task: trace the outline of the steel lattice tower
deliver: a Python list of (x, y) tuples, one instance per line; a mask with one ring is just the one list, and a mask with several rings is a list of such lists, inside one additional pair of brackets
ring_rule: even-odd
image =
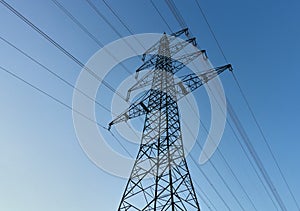
[(193, 185), (185, 157), (180, 122), (179, 112), (177, 103), (178, 99), (202, 85), (231, 66), (229, 65), (209, 70), (202, 74), (202, 76), (191, 74), (182, 77), (180, 83), (176, 83), (174, 79), (174, 74), (186, 64), (200, 55), (206, 56), (205, 51), (198, 51), (188, 55), (182, 56), (180, 62), (172, 59), (172, 56), (189, 43), (196, 44), (194, 38), (171, 45), (170, 42), (176, 37), (184, 33), (188, 33), (187, 28), (169, 36), (164, 34), (158, 43), (157, 43), (143, 55), (145, 59), (147, 53), (156, 49), (158, 53), (145, 62), (137, 71), (138, 72), (151, 66), (155, 69), (140, 79), (129, 91), (130, 92), (146, 85), (151, 85), (151, 89), (144, 94), (141, 98), (134, 103), (123, 113), (110, 123), (109, 129), (113, 124), (146, 114), (140, 148), (127, 184), (118, 210), (152, 210), (195, 210), (199, 211), (200, 208)]

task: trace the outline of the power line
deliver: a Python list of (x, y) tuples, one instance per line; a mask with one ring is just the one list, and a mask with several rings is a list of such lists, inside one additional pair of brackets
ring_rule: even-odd
[[(276, 189), (267, 172), (257, 154), (252, 144), (251, 143), (249, 138), (239, 120), (233, 108), (230, 103), (229, 99), (227, 99), (227, 105), (228, 111), (233, 122), (238, 130), (239, 133), (252, 157), (260, 171), (266, 182), (275, 199), (280, 207), (282, 208), (282, 207), (286, 209), (281, 198)], [(233, 131), (235, 135), (235, 133), (231, 125), (232, 124), (229, 124)], [(220, 96), (220, 92), (218, 89), (218, 93)], [(219, 104), (221, 111), (222, 109), (218, 102), (218, 106)], [(271, 198), (273, 203), (274, 203), (273, 199)], [(275, 204), (273, 205), (277, 208)], [(224, 112), (223, 110), (223, 114), (225, 115)], [(244, 150), (242, 146), (241, 144), (242, 149)], [(264, 186), (265, 187), (264, 183), (262, 183)]]
[(114, 140), (118, 140), (117, 141), (121, 146), (126, 153), (132, 158), (133, 158), (133, 156), (126, 148), (122, 143), (115, 135), (112, 131), (110, 131), (111, 135), (116, 139)]
[(210, 205), (206, 200), (206, 198), (205, 200), (202, 194), (203, 193), (202, 191), (200, 195), (199, 191), (200, 193), (200, 190), (195, 189), (195, 191), (198, 197), (200, 198), (210, 211), (214, 211), (213, 210)]
[[(121, 38), (123, 37), (122, 35), (112, 24), (100, 11), (93, 2), (89, 1), (91, 0), (86, 0), (86, 1), (90, 7), (94, 10), (95, 13), (105, 21), (107, 25), (109, 25), (112, 30)], [(124, 41), (129, 48), (138, 55), (135, 49), (133, 48), (132, 47), (125, 39)], [(142, 57), (140, 56), (139, 56), (140, 58)]]
[(173, 32), (170, 26), (159, 10), (153, 1), (154, 0), (150, 0), (151, 4), (154, 8), (157, 13), (158, 13), (160, 17), (168, 28), (171, 33), (173, 33)]
[[(216, 172), (218, 176), (219, 176), (226, 187), (229, 191), (231, 195), (232, 195), (234, 199), (242, 210), (246, 210), (244, 208), (228, 184), (225, 180), (223, 176), (221, 175), (219, 171), (210, 159), (208, 161)], [(190, 128), (188, 127), (187, 126), (186, 122), (183, 120), (182, 120), (188, 130), (192, 137), (192, 138), (196, 140), (196, 138), (193, 134)], [(206, 155), (205, 151), (203, 151), (202, 147), (201, 146), (198, 141), (196, 141), (196, 145), (200, 148), (201, 152), (202, 150), (205, 154)]]
[(226, 63), (228, 63), (228, 61), (222, 48), (216, 37), (216, 36), (210, 25), (206, 16), (199, 3), (198, 0), (195, 0), (196, 3), (198, 8), (199, 8), (200, 12), (202, 15), (209, 29), (209, 30), (211, 33), (220, 51)]
[(69, 82), (59, 75), (50, 69), (40, 62), (35, 59), (27, 53), (22, 50), (12, 43), (10, 42), (6, 39), (0, 36), (0, 39), (7, 44), (16, 50), (29, 59), (38, 65), (51, 74), (66, 84), (72, 88), (76, 90), (82, 94), (90, 100), (93, 101), (95, 101), (96, 104), (105, 110), (109, 112), (112, 112), (102, 104), (96, 100), (92, 98)]
[(122, 25), (126, 28), (129, 33), (133, 35), (134, 34), (133, 32), (126, 23), (122, 20), (114, 9), (104, 0), (101, 1), (106, 5), (106, 6), (114, 15)]
[(102, 0), (103, 2), (106, 6), (118, 20), (127, 30), (131, 35), (133, 35), (136, 40), (144, 49), (146, 51), (145, 47), (142, 44), (138, 39), (136, 39), (133, 32), (125, 22), (120, 17), (117, 13), (107, 2), (108, 1)]
[(218, 211), (217, 210), (215, 206), (213, 202), (212, 204), (212, 202), (205, 192), (203, 191), (202, 190), (199, 184), (195, 181), (196, 186), (197, 186), (200, 193), (199, 195), (205, 196), (205, 197), (209, 203), (212, 207), (212, 208), (209, 206), (208, 205), (208, 203), (206, 204), (210, 210), (212, 210), (213, 207), (214, 210)]
[(166, 3), (169, 8), (177, 21), (181, 27), (182, 28), (187, 28), (187, 25), (184, 19), (177, 8), (174, 2), (172, 1), (174, 0), (165, 0)]
[[(91, 33), (89, 31), (86, 27), (82, 24), (61, 4), (57, 1), (56, 0), (52, 0), (52, 1), (58, 8), (62, 10), (62, 12), (68, 16), (80, 29), (84, 32), (101, 47), (104, 47), (103, 43), (98, 39)], [(99, 17), (104, 17), (106, 21), (108, 21), (104, 16), (96, 7), (92, 2), (88, 2), (91, 7), (92, 4), (92, 8), (97, 11), (98, 16), (100, 14), (102, 15)], [(105, 51), (116, 61), (118, 60), (115, 57), (108, 49), (104, 48)], [(121, 62), (119, 64), (124, 68), (129, 75), (131, 75), (131, 73), (127, 67)], [(138, 137), (138, 136), (131, 126), (127, 123), (126, 123), (128, 127), (132, 130), (135, 136)], [(126, 44), (134, 51), (135, 51), (132, 47), (127, 41)], [(114, 30), (117, 31), (116, 29), (113, 25), (109, 23), (110, 28), (111, 27), (113, 27)], [(145, 48), (140, 42), (138, 39), (136, 39), (139, 44), (145, 49)], [(114, 15), (117, 15), (115, 11), (114, 10)], [(117, 34), (122, 38), (120, 33)], [(112, 10), (111, 6), (110, 9)], [(121, 23), (125, 24), (124, 22)], [(125, 101), (125, 102), (129, 103), (126, 101)]]
[(103, 47), (104, 47), (104, 44), (92, 34), (89, 30), (74, 17), (65, 7), (56, 0), (51, 0), (62, 12), (63, 10), (63, 13), (67, 15), (75, 24), (91, 38), (98, 46)]
[[(246, 150), (243, 145), (240, 139), (236, 133), (234, 129), (232, 124), (231, 123), (227, 118), (226, 121), (230, 128), (235, 138), (238, 142), (241, 148), (250, 164), (256, 175), (258, 177), (264, 188), (264, 189), (271, 200), (276, 209), (277, 208), (275, 203), (269, 192), (262, 179), (258, 172), (254, 166), (253, 162), (252, 161), (246, 151)], [(224, 116), (226, 116), (224, 111), (219, 103), (216, 98), (215, 94), (213, 94), (213, 96), (217, 103)], [(226, 98), (226, 102), (230, 102), (228, 98)], [(231, 113), (233, 109), (231, 109), (227, 112)], [(213, 93), (209, 86), (208, 87), (212, 94)], [(218, 89), (218, 94), (221, 95), (219, 91)], [(213, 80), (212, 83), (214, 82)], [(237, 125), (236, 127), (238, 127)], [(204, 125), (203, 126), (204, 128)], [(218, 151), (218, 148), (217, 149)]]
[[(81, 112), (73, 108), (67, 104), (55, 97), (51, 95), (45, 91), (36, 86), (22, 78), (11, 71), (1, 66), (0, 65), (0, 69), (8, 74), (14, 78), (22, 82), (39, 92), (53, 100), (59, 104), (76, 113), (80, 115), (86, 119), (94, 123), (95, 123), (103, 129), (107, 130), (107, 127), (90, 118)], [(118, 138), (111, 132), (110, 133), (118, 143), (128, 155), (132, 157), (131, 153), (130, 153)]]
[(272, 150), (270, 144), (269, 144), (265, 135), (253, 111), (253, 110), (250, 105), (248, 100), (247, 100), (246, 96), (241, 87), (239, 82), (236, 77), (234, 73), (232, 73), (235, 81), (243, 98), (246, 103), (247, 107), (251, 114), (257, 127), (258, 128), (261, 135), (262, 136), (265, 143), (277, 167), (284, 182), (287, 187), (289, 192), (293, 199), (296, 205), (298, 210), (300, 210), (299, 204), (298, 204), (296, 199), (284, 175)]
[(202, 170), (196, 160), (193, 156), (190, 155), (192, 154), (188, 154), (188, 157), (189, 155), (197, 168), (208, 182), (213, 189), (214, 191), (218, 196), (229, 211), (231, 210), (228, 204), (224, 199), (222, 196), (211, 181), (204, 171)]
[[(89, 96), (84, 92), (76, 87), (72, 84), (60, 76), (50, 69), (40, 62), (35, 59), (31, 56), (16, 46), (4, 38), (0, 36), (0, 39), (13, 48), (32, 61), (57, 78), (72, 88), (76, 90), (82, 94), (90, 100), (94, 102), (95, 102), (95, 104), (99, 106), (109, 113), (111, 113), (115, 115), (117, 115), (95, 99), (94, 99)], [(114, 138), (115, 139), (116, 139), (123, 149), (128, 155), (131, 155), (125, 147), (121, 144), (120, 140), (118, 140), (116, 136), (112, 134)], [(131, 126), (127, 123), (126, 123), (128, 126), (134, 133), (137, 136), (135, 132)], [(107, 128), (102, 125), (106, 130)], [(69, 107), (71, 106), (66, 106)], [(99, 125), (97, 122), (96, 123)]]
[[(61, 4), (56, 0), (51, 0), (59, 9), (71, 19), (73, 23), (74, 23), (85, 33), (101, 47), (104, 47), (103, 43), (98, 39), (77, 19)], [(105, 21), (117, 34), (121, 39), (122, 37), (122, 36), (118, 31), (105, 17), (97, 8), (91, 1), (87, 0), (88, 5), (94, 10), (95, 10), (98, 16), (105, 20)], [(116, 58), (108, 49), (104, 48), (104, 51), (108, 53), (116, 62), (117, 60)], [(129, 75), (131, 75), (132, 74), (126, 66), (121, 62), (119, 64), (124, 68)], [(125, 39), (125, 42), (129, 48), (137, 54), (137, 53), (127, 41)], [(110, 7), (109, 8), (117, 18), (121, 20), (115, 11)], [(132, 32), (124, 22), (122, 20), (122, 25), (123, 23), (132, 35), (134, 35)], [(137, 38), (135, 38), (140, 45), (145, 49), (145, 48)], [(124, 98), (123, 95), (121, 98), (127, 102), (128, 103)], [(117, 93), (116, 89), (115, 92)]]
[(0, 65), (0, 69), (16, 79), (24, 83), (41, 93), (48, 97), (56, 102), (72, 111), (76, 112), (77, 113), (88, 120), (94, 123), (95, 123), (102, 128), (106, 130), (107, 130), (107, 128), (101, 124), (95, 121), (87, 116), (81, 112), (74, 109), (70, 106), (63, 102), (57, 98), (56, 98), (45, 91), (44, 91), (31, 83), (22, 78), (9, 70), (1, 66)]
[[(56, 0), (51, 0), (62, 12), (70, 18), (73, 23), (74, 23), (89, 37), (100, 47), (102, 47), (106, 53), (107, 52), (115, 61), (117, 61), (116, 57), (106, 48), (103, 48), (104, 46), (104, 44), (97, 38), (77, 19), (61, 4)], [(121, 62), (120, 64), (124, 70), (131, 74), (131, 73), (125, 65)]]
[[(220, 156), (223, 161), (235, 180), (236, 180), (238, 184), (246, 196), (247, 198), (250, 202), (254, 209), (254, 210), (258, 210), (257, 209), (249, 195), (242, 184), (241, 183), (236, 175), (230, 165), (225, 158), (223, 154), (219, 148), (217, 147), (216, 149)], [(188, 103), (192, 110), (199, 120), (201, 125), (205, 131), (208, 136), (208, 139), (215, 143), (208, 130), (203, 122), (200, 118), (200, 117), (195, 110), (195, 109), (191, 104), (191, 103), (188, 98), (186, 98)], [(198, 142), (197, 143), (197, 144), (202, 151), (202, 148)]]
[[(94, 102), (95, 102), (95, 104), (99, 106), (109, 113), (111, 113), (115, 115), (117, 115), (95, 99), (92, 98), (86, 94), (86, 93), (79, 89), (69, 82), (53, 71), (40, 62), (35, 59), (27, 53), (22, 50), (15, 45), (10, 42), (6, 39), (0, 36), (0, 39), (7, 44), (19, 52), (26, 57), (51, 74), (63, 82), (67, 85), (76, 90), (82, 94), (90, 100)], [(124, 150), (125, 151), (130, 155), (130, 153), (128, 153), (125, 147), (121, 144), (119, 140), (118, 141), (119, 143)], [(135, 133), (135, 132), (130, 125), (128, 125), (131, 130)], [(117, 139), (115, 136), (113, 137), (116, 139)]]
[[(298, 209), (299, 211), (300, 209), (299, 204), (298, 204), (296, 199), (282, 171), (272, 150), (266, 138), (262, 129), (262, 128), (258, 122), (256, 117), (239, 83), (234, 73), (232, 72), (233, 77), (241, 93), (243, 98), (246, 103), (247, 107), (249, 110), (255, 122), (256, 126), (257, 126), (262, 137), (275, 163), (276, 167), (277, 167), (284, 182)], [(195, 0), (196, 3), (198, 8), (204, 19), (216, 43), (220, 51), (223, 56), (227, 64), (228, 62), (228, 61), (222, 48), (210, 24), (209, 23), (207, 18), (198, 0)]]
[[(57, 1), (56, 0), (52, 0), (53, 3), (65, 14), (70, 18), (73, 23), (74, 23), (85, 33), (94, 41), (95, 41), (98, 46), (100, 47), (104, 47), (104, 44), (98, 39), (82, 24), (61, 4)], [(130, 76), (131, 74), (131, 73), (127, 67), (121, 62), (119, 63), (125, 70)], [(105, 51), (116, 61), (118, 60), (115, 57), (108, 49), (104, 48)], [(131, 126), (127, 123), (126, 123), (130, 129), (134, 132), (134, 134), (138, 137), (136, 133)], [(128, 46), (132, 49), (132, 47), (126, 42)], [(143, 47), (139, 40), (136, 39), (140, 44)], [(109, 25), (110, 27), (114, 27), (110, 24)], [(116, 15), (115, 11), (114, 14)], [(91, 1), (90, 4), (92, 4)], [(115, 27), (114, 30), (116, 30)], [(93, 6), (95, 7), (94, 4)], [(129, 31), (128, 27), (127, 28)], [(106, 18), (105, 20), (107, 20)]]
[(18, 17), (35, 31), (37, 32), (43, 37), (47, 40), (59, 50), (68, 57), (72, 60), (82, 68), (86, 70), (89, 74), (99, 81), (102, 81), (103, 85), (105, 86), (113, 92), (114, 92), (123, 99), (127, 99), (123, 96), (117, 91), (108, 83), (99, 76), (89, 68), (87, 67), (79, 60), (73, 55), (64, 48), (58, 43), (55, 41), (49, 36), (35, 25), (10, 5), (6, 2), (3, 0), (1, 0), (0, 3), (1, 3), (8, 9), (12, 12)]
[[(259, 163), (263, 164), (262, 163), (261, 161), (257, 161), (256, 158), (258, 157), (256, 152), (251, 143), (249, 139), (245, 139), (245, 135), (241, 133), (243, 131), (245, 132), (242, 125), (241, 125), (239, 121), (233, 121), (233, 119), (237, 119), (237, 116), (234, 111), (233, 107), (232, 107), (228, 98), (226, 98), (227, 105), (228, 111), (232, 120), (241, 136), (248, 150), (252, 156), (253, 159), (258, 167), (260, 171), (263, 176), (265, 175), (269, 176), (263, 165), (258, 165)], [(267, 190), (267, 189), (261, 178), (255, 168), (247, 154), (243, 146), (229, 121), (227, 121), (235, 137), (238, 141), (241, 147), (255, 172), (258, 177), (263, 185), (268, 195), (272, 201), (275, 207), (276, 208), (277, 208), (275, 203), (273, 199)], [(269, 180), (269, 187), (275, 198), (276, 199), (275, 195), (276, 195), (275, 191), (274, 190), (270, 188), (270, 185), (273, 186), (275, 185)], [(225, 117), (225, 113), (220, 105), (218, 101), (217, 102), (217, 103), (223, 114)], [(217, 90), (217, 92), (220, 96), (220, 90)], [(267, 183), (268, 183), (265, 177), (264, 178)], [(216, 100), (214, 93), (213, 96)], [(211, 91), (210, 87), (208, 85), (208, 87)], [(277, 201), (279, 205), (280, 202)]]
[(107, 24), (108, 24), (119, 37), (122, 37), (121, 33), (109, 22), (111, 21), (108, 21), (108, 20), (98, 9), (95, 5), (94, 3), (89, 0), (86, 0), (86, 1), (91, 8), (95, 11), (97, 15), (103, 19), (106, 23)]
[(228, 103), (228, 107), (231, 112), (229, 113), (232, 119), (236, 126), (238, 126), (237, 128), (240, 134), (245, 142), (246, 145), (251, 154), (260, 170), (264, 178), (272, 193), (282, 210), (287, 211), (287, 209), (284, 204), (280, 196), (275, 187), (268, 174), (262, 163), (255, 150), (249, 138), (241, 124), (237, 116), (233, 110), (232, 109), (231, 105)]

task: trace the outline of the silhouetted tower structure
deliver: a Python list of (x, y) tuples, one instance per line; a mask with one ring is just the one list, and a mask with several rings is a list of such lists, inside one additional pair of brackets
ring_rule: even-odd
[[(201, 55), (206, 58), (206, 54), (203, 50), (184, 55), (175, 60), (171, 58), (178, 52), (190, 43), (196, 45), (195, 38), (191, 38), (187, 40), (175, 42), (175, 38), (183, 34), (188, 35), (188, 30), (184, 29), (169, 36), (164, 34), (159, 41), (148, 50), (143, 56), (144, 63), (136, 72), (146, 69), (152, 69), (136, 82), (137, 83), (128, 90), (128, 100), (131, 91), (150, 85), (152, 87), (135, 102), (128, 109), (109, 124), (109, 128), (114, 124), (143, 115), (146, 115), (145, 119), (140, 148), (118, 209), (119, 211), (128, 210), (132, 211), (143, 210), (147, 211), (158, 210), (186, 210), (190, 211), (195, 210), (199, 211), (200, 208), (193, 185), (185, 157), (177, 101), (184, 96), (197, 88), (222, 72), (227, 68), (231, 69), (231, 65), (226, 65), (221, 67), (208, 70), (200, 74), (191, 74), (180, 77), (180, 81), (176, 83), (174, 74), (182, 68), (188, 63)], [(152, 55), (148, 55), (155, 51), (159, 53)], [(145, 62), (147, 56), (151, 57)]]

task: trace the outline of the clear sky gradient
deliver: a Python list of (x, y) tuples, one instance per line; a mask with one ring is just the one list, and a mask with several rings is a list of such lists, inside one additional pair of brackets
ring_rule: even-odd
[[(65, 107), (1, 70), (0, 75), (0, 129), (0, 211), (51, 211), (116, 210), (118, 206), (126, 184), (126, 180), (111, 175), (100, 169), (89, 160), (78, 143), (73, 125), (72, 112)], [(241, 1), (235, 0), (213, 1), (199, 1), (215, 34), (241, 85), (296, 200), (300, 205), (300, 173), (299, 168), (300, 154), (299, 127), (300, 123), (299, 78), (300, 45), (299, 38), (300, 2), (296, 0), (265, 0)], [(50, 0), (7, 0), (8, 3), (84, 63), (101, 47), (84, 32)], [(66, 80), (74, 85), (82, 68), (68, 58), (0, 3), (0, 36), (13, 44)], [(288, 211), (298, 211), (297, 206), (289, 192), (269, 151), (261, 136), (230, 72), (225, 72), (220, 76), (226, 95), (231, 102)], [(72, 102), (73, 89), (65, 84), (0, 39), (0, 65), (70, 106)], [(228, 125), (227, 125), (219, 148), (258, 211), (266, 211), (281, 210), (275, 201), (275, 206), (251, 166)], [(171, 33), (149, 0), (133, 0), (127, 1), (107, 0), (109, 4), (134, 33)], [(209, 162), (197, 167), (188, 156), (188, 162), (192, 178), (201, 187), (195, 186), (202, 210), (229, 210), (200, 172), (199, 167), (208, 175), (213, 185), (224, 199), (232, 211), (242, 210)], [(194, 0), (183, 1), (173, 0), (201, 48), (207, 50), (211, 62), (217, 67), (226, 64)], [(58, 1), (103, 44), (107, 44), (119, 38), (112, 28), (92, 10), (85, 0)], [(225, 165), (219, 154), (215, 153), (211, 160), (245, 210), (255, 210), (235, 179)], [(195, 93), (201, 117), (209, 128), (210, 105), (204, 87)], [(109, 10), (101, 0), (94, 0), (97, 7), (122, 36), (131, 35)], [(179, 30), (180, 26), (164, 1), (153, 0), (173, 31)], [(106, 79), (114, 88), (129, 75), (120, 67), (116, 67)], [(96, 100), (110, 108), (110, 101), (112, 94), (107, 88), (101, 87)], [(111, 120), (111, 114), (97, 106), (97, 119), (100, 124), (107, 125)], [(136, 58), (124, 63), (132, 73), (142, 62)], [(137, 154), (138, 146), (127, 142), (119, 137), (132, 154)], [(125, 153), (115, 139), (110, 136), (110, 146), (125, 155)], [(202, 146), (207, 135), (204, 129), (200, 126), (198, 141)], [(201, 151), (196, 144), (190, 154), (197, 159)], [(205, 196), (203, 201), (201, 192), (205, 192), (209, 200)]]

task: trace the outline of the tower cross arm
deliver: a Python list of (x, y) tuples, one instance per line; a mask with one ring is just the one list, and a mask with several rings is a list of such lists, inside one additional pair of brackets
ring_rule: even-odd
[(128, 109), (127, 109), (122, 113), (115, 118), (115, 119), (110, 122), (108, 126), (108, 130), (110, 130), (112, 125), (122, 122), (125, 122), (129, 120), (140, 116), (145, 114), (149, 112), (149, 110), (147, 106), (148, 102), (148, 99), (150, 94), (150, 90), (143, 95), (135, 102), (130, 105)]
[(204, 60), (208, 59), (207, 58), (207, 55), (205, 50), (200, 50), (195, 52), (194, 52), (183, 55), (181, 57), (175, 58), (172, 60), (173, 70), (173, 75), (185, 66), (194, 60), (201, 55), (202, 55)]
[(152, 70), (147, 73), (141, 78), (132, 86), (128, 89), (126, 99), (126, 101), (128, 101), (130, 97), (132, 91), (138, 90), (139, 89), (144, 88), (152, 84), (153, 77), (153, 73), (154, 71)]
[[(184, 48), (190, 43), (192, 43), (195, 47), (196, 43), (196, 39), (194, 38), (189, 38), (191, 39), (180, 41), (170, 45), (169, 47), (170, 55), (171, 57), (178, 53), (180, 51)], [(139, 72), (143, 70), (155, 67), (155, 66), (157, 62), (157, 57), (160, 55), (154, 54), (139, 67), (136, 71), (137, 72)], [(149, 54), (150, 52), (146, 53)]]
[[(172, 59), (173, 73), (174, 74), (184, 67), (186, 65), (197, 58), (198, 56), (203, 55), (203, 59), (207, 59), (206, 51), (204, 50), (200, 50), (195, 52), (187, 54), (184, 55), (174, 59)], [(141, 78), (131, 87), (129, 89), (127, 93), (126, 100), (128, 101), (130, 97), (131, 92), (139, 89), (144, 88), (152, 84), (153, 74), (154, 70), (151, 70), (147, 73)], [(164, 65), (163, 63), (159, 62), (160, 63), (156, 63), (156, 67), (160, 68), (159, 67)]]
[(192, 92), (201, 86), (217, 76), (223, 72), (227, 69), (231, 72), (233, 70), (231, 64), (226, 65), (210, 69), (204, 72), (198, 74), (194, 73), (183, 76), (179, 78), (180, 80), (179, 82), (175, 84), (178, 96), (178, 100), (185, 96), (186, 95)]
[[(183, 55), (179, 57), (172, 59), (172, 63), (173, 73), (174, 74), (201, 55), (203, 55), (203, 57), (206, 61), (207, 57), (207, 55), (205, 50), (200, 50), (198, 51)], [(126, 100), (128, 101), (130, 97), (132, 91), (147, 87), (147, 86), (151, 85), (153, 77), (153, 74), (154, 70), (151, 70), (147, 73), (140, 79), (130, 88), (129, 89), (127, 93)], [(163, 62), (159, 62), (155, 64), (156, 68), (163, 67), (164, 63)]]

